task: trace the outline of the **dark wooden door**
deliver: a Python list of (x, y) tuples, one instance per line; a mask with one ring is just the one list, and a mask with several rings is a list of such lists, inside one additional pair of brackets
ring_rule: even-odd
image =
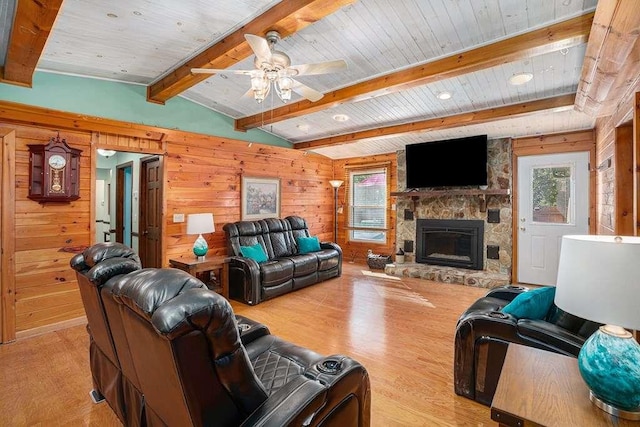
[(162, 158), (158, 156), (154, 156), (141, 159), (140, 178), (140, 195), (139, 252), (143, 267), (162, 267), (161, 252), (162, 201)]

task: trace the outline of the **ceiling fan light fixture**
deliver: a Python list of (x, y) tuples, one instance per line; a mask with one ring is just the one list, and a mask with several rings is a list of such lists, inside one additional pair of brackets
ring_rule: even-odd
[(534, 74), (530, 73), (519, 73), (511, 76), (508, 80), (510, 84), (515, 86), (524, 84), (532, 80)]
[(345, 114), (337, 114), (332, 117), (333, 119), (334, 120), (338, 122), (345, 122), (349, 120), (351, 118)]
[(451, 98), (452, 97), (452, 93), (447, 91), (443, 91), (437, 94), (437, 98), (441, 100), (447, 100)]

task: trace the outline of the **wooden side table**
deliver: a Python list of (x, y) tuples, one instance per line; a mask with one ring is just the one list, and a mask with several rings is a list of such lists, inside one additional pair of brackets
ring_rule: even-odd
[(588, 388), (580, 375), (576, 359), (571, 357), (516, 344), (509, 344), (504, 364), (491, 407), (491, 418), (502, 426), (579, 426), (583, 427), (602, 426), (631, 426), (640, 427), (640, 423), (617, 418), (601, 410), (590, 402)]
[(169, 263), (171, 267), (177, 268), (187, 272), (197, 278), (198, 273), (203, 273), (213, 271), (217, 271), (217, 277), (219, 278), (220, 288), (218, 291), (224, 298), (229, 299), (228, 264), (225, 262), (226, 256), (209, 256), (203, 261), (199, 261), (196, 259), (170, 259)]

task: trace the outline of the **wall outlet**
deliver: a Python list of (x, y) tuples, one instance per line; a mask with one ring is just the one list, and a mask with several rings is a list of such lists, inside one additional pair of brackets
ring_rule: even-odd
[(181, 214), (173, 214), (173, 222), (176, 223), (181, 223), (185, 221), (184, 214), (180, 213)]

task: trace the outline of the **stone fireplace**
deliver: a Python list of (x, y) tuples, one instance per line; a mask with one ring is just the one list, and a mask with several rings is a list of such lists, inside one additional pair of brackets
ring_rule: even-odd
[[(385, 272), (392, 275), (416, 277), (443, 282), (490, 288), (511, 282), (512, 227), (512, 204), (510, 195), (486, 196), (476, 195), (447, 195), (446, 191), (436, 196), (396, 196), (397, 215), (396, 246), (405, 250), (405, 263), (387, 265)], [(477, 232), (481, 234), (480, 244), (476, 240), (474, 248), (477, 256), (472, 265), (463, 259), (470, 256), (473, 243), (460, 231), (451, 234), (449, 243), (436, 242), (436, 256), (426, 263), (421, 257), (420, 252), (422, 248), (420, 229), (424, 221), (445, 220), (445, 229), (456, 229), (455, 225), (468, 221), (478, 224), (482, 223)], [(512, 180), (511, 161), (511, 139), (496, 139), (488, 141), (488, 189), (510, 189)], [(398, 192), (406, 191), (405, 176), (405, 151), (398, 151)], [(443, 241), (444, 236), (441, 230), (431, 236)], [(455, 159), (450, 159), (451, 167), (455, 167)], [(457, 258), (461, 263), (451, 262), (452, 258)]]

